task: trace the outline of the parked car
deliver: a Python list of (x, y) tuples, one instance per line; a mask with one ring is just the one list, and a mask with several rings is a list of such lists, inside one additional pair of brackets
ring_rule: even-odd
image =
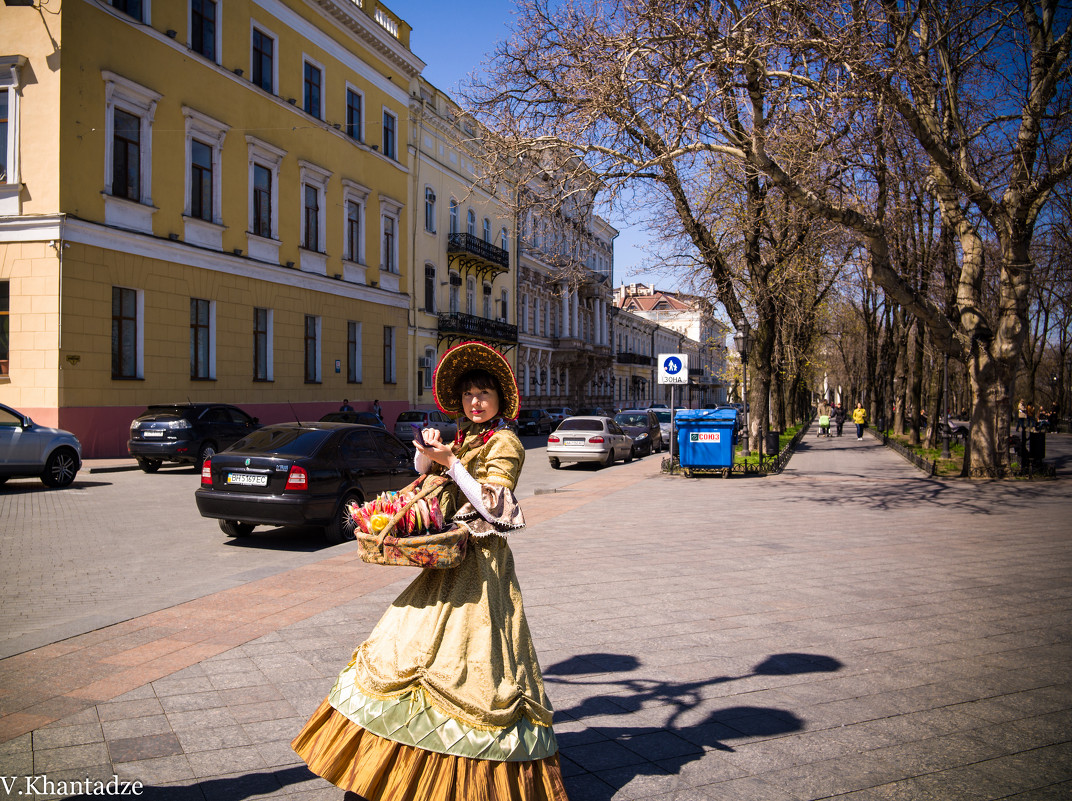
[(552, 421), (552, 426), (555, 427), (563, 420), (574, 415), (573, 410), (568, 407), (549, 407), (547, 411)]
[(76, 436), (69, 431), (38, 425), (29, 417), (11, 407), (0, 404), (0, 485), (13, 477), (38, 477), (47, 486), (57, 488), (66, 487), (73, 482), (82, 464), (81, 445)]
[(550, 434), (554, 428), (554, 424), (548, 410), (542, 409), (520, 409), (516, 423), (516, 430), (519, 435), (538, 434)]
[(257, 525), (287, 526), (312, 525), (324, 527), (326, 539), (334, 543), (354, 539), (354, 524), (345, 507), (352, 501), (362, 504), (382, 492), (401, 489), (417, 477), (410, 452), (397, 437), (379, 427), (329, 422), (296, 422), (268, 425), (249, 434), (226, 451), (213, 455), (202, 467), (200, 488), (194, 493), (198, 509), (203, 517), (218, 519), (221, 530), (230, 537), (249, 536)]
[(386, 427), (382, 419), (372, 412), (364, 411), (338, 411), (325, 414), (320, 420), (322, 422), (337, 422), (355, 424), (368, 425), (385, 429)]
[(187, 403), (152, 405), (131, 422), (128, 451), (146, 473), (155, 473), (165, 461), (194, 465), (199, 469), (205, 461), (260, 427), (259, 421), (236, 406), (212, 403)]
[(416, 424), (423, 428), (435, 428), (441, 432), (441, 440), (446, 443), (453, 440), (457, 432), (457, 425), (451, 417), (439, 410), (413, 409), (401, 413), (397, 419), (394, 428), (394, 434), (408, 447), (413, 448), (414, 430), (412, 426)]
[(670, 409), (666, 408), (655, 408), (653, 410), (658, 420), (662, 434), (662, 440), (665, 448), (669, 449), (671, 441), (672, 433), (671, 429), (672, 413)]
[(555, 431), (548, 438), (547, 453), (552, 469), (559, 469), (562, 462), (597, 462), (604, 466), (611, 466), (615, 460), (621, 458), (628, 462), (633, 459), (633, 441), (612, 418), (605, 416), (575, 416), (563, 420)]
[(645, 410), (626, 410), (617, 414), (614, 419), (621, 427), (634, 441), (633, 451), (634, 455), (647, 455), (663, 450), (663, 439), (662, 432), (656, 412), (650, 408)]

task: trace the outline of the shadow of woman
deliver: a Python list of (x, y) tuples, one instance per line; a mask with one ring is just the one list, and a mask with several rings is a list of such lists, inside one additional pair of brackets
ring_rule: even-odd
[[(638, 670), (641, 662), (634, 656), (597, 653), (573, 657), (544, 669), (545, 682), (574, 686), (588, 684), (614, 690), (590, 696), (556, 713), (582, 723), (587, 718), (601, 718), (598, 726), (563, 731), (558, 737), (567, 789), (576, 784), (579, 797), (603, 801), (640, 775), (669, 775), (679, 773), (684, 765), (701, 758), (707, 751), (735, 751), (729, 743), (735, 740), (775, 737), (802, 730), (805, 722), (791, 711), (772, 707), (732, 706), (710, 712), (698, 722), (686, 723), (687, 716), (705, 701), (704, 690), (710, 686), (758, 676), (778, 676), (833, 672), (843, 667), (841, 662), (829, 656), (795, 653), (773, 654), (745, 674), (681, 682), (656, 681), (633, 675), (615, 679), (606, 674)], [(609, 716), (634, 714), (644, 709), (667, 709), (666, 720), (658, 725), (630, 726), (608, 726), (605, 721)], [(583, 676), (600, 674), (589, 682)], [(598, 777), (583, 775), (597, 773)]]

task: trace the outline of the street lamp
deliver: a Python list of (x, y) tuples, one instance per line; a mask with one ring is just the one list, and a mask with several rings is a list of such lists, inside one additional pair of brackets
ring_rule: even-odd
[(749, 439), (750, 431), (748, 421), (747, 365), (748, 355), (752, 342), (749, 326), (746, 322), (742, 330), (738, 331), (734, 337), (735, 346), (741, 358), (743, 373), (743, 400), (745, 437), (743, 446), (742, 455), (747, 458), (750, 454)]

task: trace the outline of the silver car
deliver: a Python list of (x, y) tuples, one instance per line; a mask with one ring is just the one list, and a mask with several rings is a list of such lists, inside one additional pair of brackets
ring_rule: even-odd
[(562, 462), (597, 462), (604, 466), (611, 466), (616, 459), (624, 459), (627, 463), (633, 459), (633, 441), (612, 418), (604, 416), (581, 416), (565, 418), (548, 438), (547, 453), (552, 469), (558, 469)]
[(433, 428), (439, 430), (441, 435), (441, 441), (448, 443), (452, 442), (457, 432), (457, 425), (452, 418), (439, 410), (413, 409), (401, 413), (397, 419), (394, 428), (394, 434), (408, 446), (412, 447), (415, 425), (421, 428)]
[(58, 488), (70, 485), (74, 480), (82, 464), (81, 445), (76, 436), (70, 432), (36, 424), (31, 418), (6, 405), (0, 404), (0, 485), (12, 477), (38, 477), (46, 486)]

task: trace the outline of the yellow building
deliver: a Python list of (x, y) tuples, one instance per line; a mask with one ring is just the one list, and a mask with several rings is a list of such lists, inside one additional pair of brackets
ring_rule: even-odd
[(413, 264), (411, 294), (413, 301), (411, 324), (412, 359), (417, 366), (410, 400), (417, 406), (432, 406), (432, 375), (437, 356), (456, 343), (479, 338), (500, 350), (514, 366), (519, 333), (514, 323), (517, 274), (515, 226), (512, 198), (493, 195), (479, 186), (480, 151), (475, 123), (448, 96), (420, 77), (412, 83), (410, 105), (412, 166), (410, 195), (415, 212), (411, 214)]
[(123, 456), (130, 420), (149, 403), (210, 400), (236, 403), (264, 421), (317, 418), (348, 398), (358, 410), (380, 399), (387, 422), (410, 403), (413, 375), (407, 359), (412, 255), (405, 231), (410, 230), (409, 87), (425, 65), (409, 50), (409, 26), (373, 0), (155, 0), (69, 0), (60, 8), (4, 5), (0, 10), (0, 320), (0, 401), (79, 435), (86, 457)]

